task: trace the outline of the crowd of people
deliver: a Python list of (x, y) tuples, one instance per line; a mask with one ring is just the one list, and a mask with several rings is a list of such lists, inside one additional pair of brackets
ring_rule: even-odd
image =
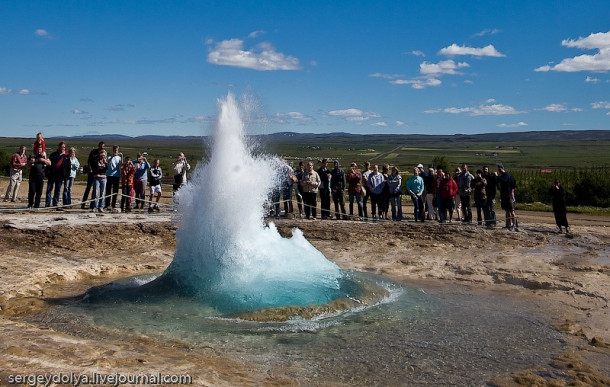
[[(81, 171), (87, 175), (87, 184), (80, 204), (81, 208), (99, 212), (107, 210), (129, 212), (133, 209), (143, 209), (147, 203), (149, 212), (160, 211), (159, 202), (162, 194), (161, 181), (163, 174), (159, 159), (154, 159), (152, 165), (148, 161), (145, 153), (138, 153), (134, 159), (121, 153), (118, 145), (112, 146), (112, 154), (107, 153), (105, 143), (100, 141), (97, 148), (90, 151), (86, 163), (81, 166), (74, 147), (67, 148), (65, 141), (60, 141), (56, 150), (47, 155), (46, 143), (42, 133), (38, 133), (30, 154), (26, 155), (27, 147), (23, 144), (16, 153), (12, 155), (10, 169), (10, 182), (3, 200), (15, 202), (18, 197), (19, 188), (23, 178), (23, 170), (29, 166), (28, 209), (40, 208), (45, 180), (47, 185), (44, 207), (53, 208), (59, 211), (72, 206), (72, 190), (77, 173)], [(175, 192), (187, 182), (187, 172), (192, 168), (182, 152), (172, 166), (174, 174), (173, 191)], [(146, 188), (148, 184), (149, 194), (147, 201)]]
[[(379, 166), (365, 162), (362, 170), (358, 170), (358, 164), (351, 162), (349, 171), (343, 171), (338, 160), (335, 159), (333, 168), (329, 170), (328, 159), (323, 159), (316, 171), (312, 161), (299, 163), (297, 171), (285, 164), (281, 189), (285, 215), (295, 212), (292, 202), (292, 192), (296, 191), (298, 214), (308, 219), (317, 219), (317, 199), (319, 194), (321, 212), (320, 219), (354, 219), (356, 215), (360, 219), (403, 221), (402, 196), (408, 194), (413, 204), (413, 218), (415, 222), (436, 221), (443, 223), (457, 221), (469, 223), (473, 222), (472, 204), (476, 209), (476, 224), (496, 227), (497, 221), (495, 210), (496, 198), (499, 191), (501, 208), (505, 211), (505, 227), (510, 230), (517, 230), (518, 224), (515, 208), (515, 181), (502, 164), (497, 164), (497, 171), (491, 172), (486, 165), (472, 174), (465, 163), (452, 174), (441, 167), (425, 169), (422, 164), (417, 165), (404, 184), (400, 170), (395, 166), (391, 167), (387, 164)], [(279, 217), (279, 193), (272, 199), (275, 203), (274, 215)], [(345, 202), (346, 192), (349, 203), (349, 214), (346, 210)], [(331, 213), (331, 197), (335, 210)], [(567, 228), (567, 219), (562, 225)]]
[[(282, 166), (281, 181), (272, 194), (273, 215), (280, 217), (280, 203), (284, 204), (284, 216), (295, 212), (292, 199), (295, 192), (299, 216), (317, 220), (317, 198), (320, 197), (321, 219), (355, 219), (354, 205), (359, 219), (402, 221), (403, 217), (402, 197), (407, 194), (413, 203), (413, 218), (415, 222), (436, 221), (443, 223), (457, 221), (468, 223), (473, 222), (472, 204), (476, 209), (476, 224), (491, 227), (497, 226), (495, 207), (498, 191), (500, 195), (500, 205), (505, 214), (505, 228), (517, 231), (518, 224), (515, 208), (515, 181), (502, 164), (497, 164), (497, 171), (491, 172), (486, 165), (472, 174), (466, 163), (452, 173), (440, 167), (426, 169), (419, 163), (403, 185), (403, 177), (396, 166), (364, 164), (361, 171), (353, 161), (347, 173), (342, 169), (338, 160), (334, 161), (333, 168), (329, 170), (328, 159), (323, 159), (316, 170), (312, 161), (299, 163), (295, 171), (285, 161)], [(148, 162), (146, 153), (140, 153), (133, 159), (122, 154), (118, 145), (112, 146), (112, 153), (108, 155), (104, 141), (100, 141), (97, 148), (91, 150), (81, 172), (87, 174), (87, 183), (80, 204), (81, 208), (99, 212), (107, 210), (129, 212), (133, 209), (144, 209), (147, 203), (149, 212), (160, 211), (159, 202), (162, 194), (161, 181), (163, 174), (159, 159), (154, 159), (152, 165)], [(16, 201), (24, 169), (30, 166), (28, 201), (28, 209), (40, 207), (45, 179), (47, 183), (44, 206), (61, 210), (72, 205), (72, 187), (81, 166), (74, 147), (67, 148), (65, 141), (60, 141), (56, 150), (48, 155), (43, 134), (38, 132), (30, 156), (26, 155), (27, 147), (23, 144), (11, 158), (10, 182), (3, 200)], [(558, 230), (570, 232), (566, 214), (565, 191), (557, 178), (550, 190)], [(187, 182), (187, 172), (192, 168), (181, 152), (172, 165), (174, 193)], [(346, 210), (346, 192), (349, 204), (349, 214)], [(331, 197), (335, 210), (331, 213)], [(148, 200), (145, 192), (149, 186)]]

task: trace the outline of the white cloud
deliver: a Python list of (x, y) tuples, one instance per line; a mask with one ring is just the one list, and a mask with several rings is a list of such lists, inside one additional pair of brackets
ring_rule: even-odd
[(300, 112), (289, 112), (285, 113), (278, 113), (274, 116), (283, 122), (287, 121), (288, 120), (305, 121), (309, 121), (313, 120), (313, 117), (304, 114)]
[(418, 50), (414, 50), (410, 52), (409, 53), (415, 56), (421, 57), (425, 57), (426, 55), (422, 51)]
[(38, 37), (49, 39), (52, 39), (53, 37), (49, 32), (43, 29), (38, 29), (34, 31), (34, 35)]
[(432, 63), (424, 62), (420, 64), (420, 74), (427, 75), (436, 76), (440, 74), (448, 74), (452, 75), (459, 74), (456, 70), (457, 69), (466, 67), (470, 67), (468, 63), (462, 62), (456, 63), (452, 60), (445, 60), (438, 63)]
[(595, 102), (591, 103), (592, 108), (595, 109), (610, 109), (610, 102), (606, 101), (597, 101), (599, 102)]
[(381, 121), (382, 122), (377, 122), (370, 125), (373, 126), (386, 127), (388, 126), (385, 122)]
[(472, 36), (477, 37), (481, 37), (487, 35), (494, 35), (500, 32), (500, 30), (498, 29), (485, 29), (475, 34)]
[(549, 105), (548, 105), (541, 110), (543, 110), (551, 112), (562, 112), (567, 110), (567, 109), (564, 104), (551, 104)]
[(589, 76), (588, 75), (585, 79), (585, 82), (588, 83), (592, 83), (596, 84), (600, 82), (601, 80), (598, 78), (593, 78)]
[(553, 66), (547, 65), (536, 68), (534, 71), (543, 72), (551, 71), (564, 72), (593, 71), (610, 71), (610, 31), (605, 33), (593, 33), (585, 38), (579, 38), (575, 40), (568, 39), (562, 41), (562, 45), (569, 48), (592, 49), (598, 50), (596, 54), (590, 55), (585, 54), (571, 58), (565, 58), (558, 64)]
[(361, 121), (366, 121), (372, 118), (379, 118), (380, 116), (379, 114), (372, 112), (365, 112), (359, 109), (353, 108), (342, 110), (334, 110), (327, 113), (328, 115), (345, 119), (345, 120), (355, 122)]
[(406, 125), (406, 123), (402, 121), (397, 120), (396, 122), (395, 120), (395, 126), (402, 126)]
[(376, 73), (372, 73), (374, 74), (369, 74), (369, 77), (374, 77), (388, 79), (394, 79), (399, 78), (404, 76), (400, 74), (390, 74)]
[(329, 115), (341, 117), (348, 117), (361, 116), (365, 113), (364, 112), (358, 109), (352, 108), (348, 109), (342, 110), (335, 110), (328, 112)]
[(521, 122), (509, 124), (504, 123), (497, 125), (498, 127), (507, 128), (514, 128), (528, 126), (528, 124), (522, 121)]
[(459, 108), (455, 107), (451, 107), (440, 109), (425, 110), (424, 113), (431, 114), (437, 113), (458, 114), (467, 114), (471, 116), (498, 115), (505, 115), (520, 114), (524, 112), (517, 111), (514, 107), (508, 105), (498, 104), (483, 104), (473, 107), (465, 107)]
[(501, 57), (507, 56), (497, 51), (493, 45), (491, 44), (481, 48), (477, 48), (464, 46), (459, 46), (455, 43), (440, 50), (439, 53), (441, 55), (453, 56), (454, 55), (467, 55), (478, 56)]
[(415, 89), (423, 89), (427, 87), (431, 87), (438, 86), (442, 83), (439, 79), (433, 78), (429, 78), (425, 79), (414, 79), (410, 80), (406, 79), (397, 79), (389, 83), (396, 85), (411, 85)]
[(214, 48), (209, 51), (207, 61), (212, 64), (245, 68), (261, 71), (282, 70), (296, 70), (300, 69), (299, 59), (276, 52), (273, 46), (269, 43), (264, 42), (259, 44), (254, 48), (246, 51), (243, 48), (244, 41), (237, 38), (218, 42)]
[(248, 38), (255, 38), (261, 35), (265, 34), (265, 31), (261, 30), (251, 32), (248, 36)]
[(45, 93), (40, 93), (34, 92), (28, 89), (21, 89), (17, 90), (4, 87), (0, 87), (0, 94), (10, 94), (29, 95), (39, 94), (43, 94)]

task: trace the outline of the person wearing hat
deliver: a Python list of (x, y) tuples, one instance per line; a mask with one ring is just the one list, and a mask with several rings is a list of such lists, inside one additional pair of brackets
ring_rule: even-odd
[(515, 191), (516, 183), (513, 177), (507, 172), (502, 164), (498, 164), (497, 167), (499, 176), (498, 177), (498, 183), (500, 191), (501, 203), (501, 208), (505, 210), (506, 220), (506, 228), (510, 231), (518, 231), (516, 227), (517, 224), (516, 219), (515, 206), (516, 202), (515, 195)]

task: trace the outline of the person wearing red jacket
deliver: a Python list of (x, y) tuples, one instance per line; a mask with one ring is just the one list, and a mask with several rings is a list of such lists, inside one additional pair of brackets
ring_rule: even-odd
[(458, 191), (458, 187), (456, 182), (451, 175), (452, 174), (446, 173), (440, 183), (440, 195), (443, 202), (442, 210), (440, 218), (441, 223), (446, 222), (447, 218), (447, 211), (449, 211), (449, 222), (452, 222), (453, 209), (455, 205), (454, 198)]
[(3, 200), (6, 201), (11, 200), (11, 202), (16, 202), (19, 188), (22, 181), (22, 170), (27, 164), (28, 159), (25, 152), (26, 150), (26, 146), (22, 145), (19, 150), (19, 151), (12, 155), (10, 166), (10, 182)]

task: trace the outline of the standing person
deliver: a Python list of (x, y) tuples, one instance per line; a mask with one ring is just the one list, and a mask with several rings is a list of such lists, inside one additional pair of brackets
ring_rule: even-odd
[[(452, 212), (457, 212), (457, 220), (459, 221), (463, 221), (463, 216), (461, 208), (461, 198), (459, 194), (459, 187), (458, 185), (458, 190), (456, 193), (452, 202), (453, 203)], [(454, 173), (453, 178), (457, 186), (458, 182), (458, 179), (461, 173), (461, 169), (460, 168), (456, 168)]]
[(105, 206), (107, 209), (111, 207), (112, 210), (116, 210), (116, 202), (117, 202), (121, 176), (121, 167), (123, 160), (123, 156), (118, 145), (113, 145), (113, 155), (108, 158), (107, 170), (106, 174), (107, 178), (105, 193), (106, 195), (105, 202)]
[(455, 209), (455, 197), (458, 191), (457, 184), (453, 178), (450, 173), (446, 173), (441, 181), (440, 186), (440, 192), (441, 198), (443, 202), (442, 209), (443, 207), (440, 218), (442, 223), (446, 222), (447, 218), (447, 211), (449, 214), (449, 222), (452, 222), (454, 207)]
[(41, 149), (43, 149), (40, 144), (32, 154), (29, 159), (29, 163), (31, 167), (29, 177), (28, 207), (28, 209), (36, 208), (40, 207), (41, 198), (43, 190), (45, 171), (45, 167), (50, 165), (52, 163), (46, 157), (46, 153)]
[(392, 173), (388, 176), (387, 183), (389, 194), (390, 204), (391, 202), (392, 220), (395, 221), (401, 221), (403, 217), (402, 206), (402, 178), (397, 167), (393, 166), (391, 172)]
[(552, 207), (559, 233), (562, 233), (562, 227), (565, 227), (566, 234), (570, 234), (570, 228), (568, 224), (567, 216), (566, 199), (566, 193), (564, 189), (561, 185), (559, 179), (555, 179), (552, 187), (550, 188), (549, 193), (552, 198)]
[(64, 141), (61, 141), (58, 146), (57, 150), (51, 153), (49, 159), (51, 163), (47, 183), (45, 207), (58, 206), (59, 202), (62, 185), (64, 181), (70, 174), (70, 170), (71, 166), (69, 158), (66, 151), (66, 145)]
[(72, 189), (73, 185), (77, 172), (80, 167), (80, 163), (76, 156), (76, 151), (74, 147), (69, 147), (68, 157), (70, 164), (70, 172), (69, 176), (65, 178), (64, 182), (63, 197), (63, 206), (70, 206), (72, 199)]
[(303, 193), (303, 197), (305, 214), (307, 219), (310, 219), (310, 213), (314, 221), (316, 218), (316, 205), (317, 207), (316, 199), (319, 188), (321, 184), (321, 180), (319, 175), (314, 169), (313, 162), (308, 162), (307, 169), (303, 174), (301, 181), (301, 185)]
[(135, 209), (143, 209), (145, 204), (146, 198), (147, 175), (148, 175), (147, 171), (149, 171), (151, 167), (144, 154), (142, 153), (138, 153), (135, 162), (133, 163), (135, 168), (134, 182), (135, 200)]
[(382, 174), (384, 177), (384, 182), (381, 199), (383, 204), (383, 219), (388, 220), (388, 216), (390, 204), (390, 192), (388, 182), (390, 171), (389, 164), (385, 163), (382, 168)]
[(191, 167), (186, 158), (184, 153), (180, 152), (177, 159), (172, 165), (174, 176), (173, 191), (174, 195), (181, 187), (187, 183), (187, 171), (191, 169)]
[(483, 166), (482, 177), (486, 180), (487, 184), (485, 188), (486, 196), (486, 200), (484, 205), (485, 209), (484, 213), (486, 225), (488, 227), (496, 227), (495, 199), (497, 191), (497, 187), (498, 183), (497, 178), (497, 172), (489, 173), (489, 166)]
[(436, 173), (434, 168), (429, 168), (428, 173), (424, 179), (423, 177), (425, 189), (425, 199), (427, 210), (427, 220), (437, 220), (437, 206), (435, 205), (436, 187)]
[(93, 190), (94, 197), (92, 203), (93, 204), (92, 211), (98, 210), (98, 212), (104, 212), (104, 205), (105, 203), (104, 196), (107, 180), (108, 159), (106, 150), (101, 150), (98, 154), (98, 160), (94, 163), (92, 171), (94, 179), (94, 183)]
[(331, 176), (330, 172), (327, 167), (328, 162), (326, 158), (324, 158), (321, 163), (321, 165), (317, 172), (321, 180), (319, 188), (320, 195), (321, 201), (321, 219), (327, 219), (331, 216), (330, 211), (330, 182)]
[(296, 197), (297, 205), (299, 212), (299, 216), (302, 217), (303, 215), (303, 193), (301, 183), (302, 178), (305, 171), (304, 168), (304, 164), (301, 160), (298, 165), (298, 169), (295, 173), (296, 180), (294, 184), (296, 187)]
[[(33, 145), (32, 152), (35, 156), (42, 156), (46, 158), (47, 158), (46, 149), (46, 144), (42, 132), (38, 132), (36, 136), (36, 139)], [(38, 155), (37, 152), (41, 152)]]
[(516, 183), (513, 177), (507, 172), (502, 164), (497, 164), (498, 172), (498, 183), (500, 191), (501, 203), (501, 208), (505, 210), (506, 222), (506, 228), (510, 231), (518, 231), (517, 226), (515, 208), (516, 201), (515, 196), (515, 192)]
[(370, 197), (370, 190), (368, 186), (368, 179), (372, 171), (371, 172), (370, 166), (370, 162), (364, 162), (364, 169), (361, 174), (362, 176), (362, 180), (361, 185), (363, 200), (362, 204), (364, 217), (368, 219), (367, 203)]
[(376, 220), (378, 212), (380, 219), (383, 219), (383, 202), (382, 197), (385, 184), (385, 179), (383, 174), (379, 173), (379, 169), (378, 165), (374, 165), (373, 170), (368, 179), (368, 185), (370, 194), (371, 204), (371, 208), (372, 218)]
[(20, 185), (22, 181), (23, 175), (23, 168), (27, 165), (28, 159), (26, 155), (26, 145), (21, 145), (18, 152), (14, 153), (11, 158), (10, 167), (10, 182), (8, 186), (4, 197), (4, 201), (16, 202)]
[[(159, 165), (160, 165), (159, 159), (153, 160), (153, 165), (150, 171), (150, 194), (148, 212), (160, 211), (158, 205), (160, 198), (162, 194), (161, 184), (161, 180), (163, 176), (162, 170)], [(156, 201), (153, 208), (153, 196), (156, 195)]]
[(292, 200), (292, 191), (294, 183), (297, 180), (292, 167), (289, 166), (285, 159), (283, 159), (282, 170), (281, 174), (282, 184), (281, 188), (282, 190), (282, 200), (284, 203), (284, 216), (288, 218), (288, 214), (294, 212), (294, 208)]
[(122, 193), (120, 205), (121, 212), (131, 212), (131, 202), (132, 198), (131, 194), (133, 187), (135, 173), (136, 169), (130, 157), (126, 156), (121, 166), (121, 172), (120, 170), (122, 189), (121, 193)]
[(486, 179), (482, 175), (482, 171), (477, 169), (476, 176), (472, 183), (473, 188), (474, 200), (477, 212), (477, 225), (482, 225), (482, 218), (481, 213), (483, 212), (483, 216), (486, 221), (489, 217), (487, 212), (488, 210), (486, 206), (487, 196), (486, 189), (487, 183)]
[(357, 165), (354, 161), (350, 165), (350, 171), (347, 176), (348, 191), (349, 203), (349, 215), (352, 220), (353, 218), (353, 209), (354, 199), (357, 203), (358, 209), (358, 215), (361, 219), (363, 216), (363, 205), (361, 197), (362, 197), (362, 174), (356, 169)]
[[(442, 214), (445, 214), (444, 202), (441, 193), (441, 184), (444, 179), (445, 172), (444, 174), (442, 167), (438, 166), (437, 169), (436, 178), (435, 182), (436, 192), (437, 216), (437, 220), (442, 223), (443, 219)], [(446, 216), (444, 219), (446, 220)]]
[(91, 191), (91, 201), (89, 205), (90, 209), (94, 209), (93, 200), (96, 196), (96, 193), (94, 189), (95, 178), (94, 175), (93, 170), (99, 159), (99, 153), (105, 149), (105, 143), (102, 141), (100, 141), (97, 148), (90, 151), (88, 156), (87, 163), (83, 168), (83, 172), (87, 174), (87, 183), (82, 199), (81, 209), (86, 209), (86, 202), (89, 198), (89, 194)]
[(346, 177), (344, 171), (340, 168), (340, 164), (338, 160), (334, 160), (334, 167), (331, 173), (331, 177), (330, 184), (334, 205), (335, 211), (335, 215), (336, 219), (347, 218), (345, 207), (344, 197), (344, 193), (346, 186)]
[(461, 173), (457, 176), (458, 191), (460, 198), (461, 205), (463, 217), (463, 222), (472, 222), (471, 200), (472, 184), (474, 177), (468, 170), (467, 164), (462, 164), (461, 169)]
[(419, 175), (420, 171), (419, 168), (415, 168), (412, 176), (408, 179), (406, 187), (407, 191), (411, 198), (413, 203), (414, 209), (414, 220), (416, 223), (419, 219), (423, 223), (425, 220), (424, 201), (423, 197), (425, 184), (423, 178)]

